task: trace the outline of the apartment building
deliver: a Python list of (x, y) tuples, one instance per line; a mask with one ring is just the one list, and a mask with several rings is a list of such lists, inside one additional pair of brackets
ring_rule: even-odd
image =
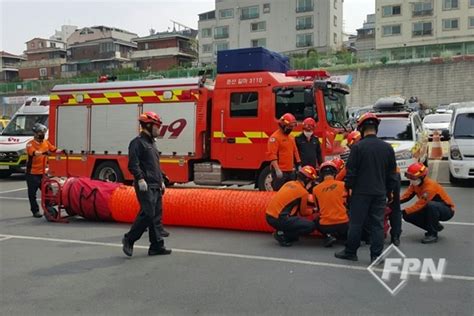
[(79, 29), (69, 36), (67, 43), (68, 44), (67, 53), (68, 61), (62, 65), (62, 77), (71, 77), (79, 74), (92, 72), (97, 73), (106, 73), (113, 69), (133, 66), (131, 59), (132, 53), (137, 48), (137, 44), (131, 40), (137, 37), (137, 34), (116, 28), (104, 26), (95, 26)]
[(466, 54), (474, 54), (474, 0), (376, 0), (376, 49), (389, 58), (395, 60), (437, 57), (447, 54), (459, 55)]
[(21, 61), (25, 61), (26, 58), (9, 53), (4, 51), (0, 51), (0, 82), (5, 81), (12, 81), (18, 79), (18, 71), (19, 73), (18, 67)]
[(21, 61), (18, 67), (19, 71), (19, 77), (24, 80), (27, 79), (51, 79), (60, 77), (61, 73), (61, 64), (66, 63), (66, 43), (61, 41), (41, 38), (35, 38), (27, 42), (26, 41), (27, 48), (24, 52), (27, 60)]
[(135, 38), (132, 40), (137, 43), (137, 50), (132, 52), (131, 60), (135, 63), (136, 68), (146, 71), (158, 71), (167, 70), (174, 67), (185, 66), (189, 66), (196, 61), (198, 56), (196, 38), (197, 34), (197, 30), (189, 29), (188, 30), (168, 32), (153, 33), (148, 36)]
[(362, 28), (357, 29), (357, 36), (355, 42), (355, 47), (358, 60), (369, 62), (374, 62), (379, 60), (381, 56), (379, 51), (376, 50), (376, 14), (368, 14), (366, 20), (363, 24)]
[(298, 53), (305, 53), (310, 49), (324, 52), (329, 51), (336, 51), (342, 47), (343, 40), (342, 36), (343, 20), (343, 0), (287, 0), (281, 1), (259, 0), (216, 0), (215, 10), (199, 14), (198, 28), (199, 32), (199, 63), (204, 64), (215, 63), (217, 51), (229, 49), (263, 46), (273, 51), (287, 54)]

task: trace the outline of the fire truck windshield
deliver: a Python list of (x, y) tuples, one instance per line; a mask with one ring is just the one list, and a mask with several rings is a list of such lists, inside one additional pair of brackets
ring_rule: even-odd
[(347, 107), (345, 94), (338, 91), (333, 90), (325, 92), (324, 97), (325, 106), (326, 112), (326, 118), (329, 124), (334, 127), (340, 127), (344, 128), (346, 123), (348, 120)]
[(293, 114), (298, 121), (302, 121), (308, 117), (312, 117), (317, 121), (317, 116), (314, 109), (314, 100), (313, 91), (310, 89), (304, 89), (303, 87), (299, 88), (294, 88), (276, 91), (276, 104), (275, 115), (277, 119), (287, 112)]

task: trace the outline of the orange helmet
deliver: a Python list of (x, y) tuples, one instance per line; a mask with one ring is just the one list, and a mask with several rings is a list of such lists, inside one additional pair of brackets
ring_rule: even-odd
[(334, 164), (337, 169), (337, 172), (341, 171), (344, 168), (345, 164), (344, 159), (343, 161), (340, 157), (336, 157), (330, 161)]
[(309, 117), (305, 119), (304, 118), (303, 124), (303, 128), (308, 127), (314, 129), (314, 128), (316, 125), (316, 123), (314, 119)]
[(284, 126), (288, 126), (292, 127), (296, 126), (297, 122), (295, 117), (293, 114), (289, 113), (286, 113), (282, 115), (279, 120), (279, 123)]
[(363, 114), (357, 119), (357, 125), (358, 129), (360, 129), (362, 125), (373, 125), (378, 126), (380, 122), (380, 120), (374, 113), (368, 112)]
[(420, 162), (417, 162), (410, 165), (405, 173), (405, 176), (409, 179), (414, 180), (425, 177), (428, 173), (428, 168), (424, 164)]
[[(321, 164), (319, 169), (322, 174), (326, 169), (334, 169), (332, 170), (334, 174), (338, 173), (340, 169), (338, 167), (333, 161), (326, 161)], [(344, 163), (341, 159), (340, 160)]]
[(307, 165), (303, 167), (298, 171), (299, 174), (304, 176), (307, 180), (313, 181), (317, 179), (317, 172), (315, 168), (311, 166)]
[(361, 137), (361, 133), (358, 131), (352, 131), (352, 132), (348, 134), (347, 139), (347, 145), (350, 147), (355, 144), (359, 141), (360, 141)]
[(144, 123), (151, 123), (160, 127), (162, 123), (160, 116), (158, 115), (154, 112), (148, 111), (150, 112), (146, 112), (140, 115), (139, 120), (139, 122)]

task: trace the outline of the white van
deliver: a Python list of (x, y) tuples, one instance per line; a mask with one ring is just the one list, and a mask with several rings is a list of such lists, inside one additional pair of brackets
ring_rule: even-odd
[(450, 182), (454, 183), (459, 179), (474, 179), (474, 102), (466, 102), (454, 110), (453, 116), (450, 127), (450, 135), (451, 137), (449, 142), (450, 148), (449, 159), (449, 172)]
[(26, 151), (26, 143), (32, 139), (34, 134), (32, 128), (35, 123), (40, 123), (48, 126), (49, 106), (49, 96), (37, 96), (27, 98), (25, 102), (15, 114), (12, 119), (5, 128), (0, 135), (0, 178), (7, 178), (13, 173), (22, 173), (25, 171), (27, 158)]

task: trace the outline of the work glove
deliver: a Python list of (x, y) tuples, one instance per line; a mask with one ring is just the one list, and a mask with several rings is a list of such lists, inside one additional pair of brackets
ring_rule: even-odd
[(144, 179), (140, 179), (138, 182), (139, 191), (144, 192), (148, 191), (148, 186), (145, 180)]
[(164, 185), (164, 181), (161, 185), (161, 194), (164, 195), (166, 188), (165, 183)]
[(275, 173), (277, 178), (282, 178), (283, 176), (283, 172), (279, 169), (275, 169)]

